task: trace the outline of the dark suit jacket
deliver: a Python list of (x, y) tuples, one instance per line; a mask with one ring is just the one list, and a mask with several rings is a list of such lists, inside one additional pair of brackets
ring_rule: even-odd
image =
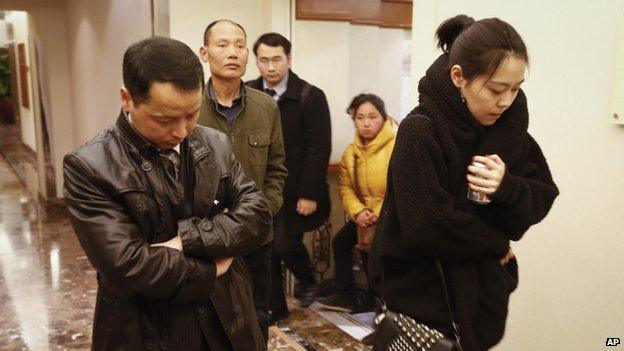
[[(323, 91), (299, 78), (294, 72), (290, 71), (287, 89), (278, 102), (281, 117), (283, 136), (286, 154), (286, 160), (285, 164), (289, 172), (284, 189), (284, 210), (287, 216), (288, 228), (294, 231), (308, 231), (317, 228), (328, 218), (331, 207), (326, 179), (331, 147), (331, 126), (330, 115), (327, 100)], [(304, 198), (317, 201), (319, 207), (315, 213), (307, 217), (299, 215), (296, 211), (296, 205), (299, 198)], [(259, 90), (263, 90), (262, 76), (257, 79), (247, 82), (248, 85)], [(302, 101), (302, 91), (305, 85), (309, 85), (304, 101)]]

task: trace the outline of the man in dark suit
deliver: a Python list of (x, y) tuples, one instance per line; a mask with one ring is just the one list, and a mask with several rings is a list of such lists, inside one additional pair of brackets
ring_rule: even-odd
[(264, 91), (277, 101), (280, 111), (286, 157), (285, 163), (289, 173), (284, 188), (284, 204), (282, 209), (274, 218), (275, 239), (271, 265), (271, 298), (272, 320), (276, 321), (288, 315), (282, 284), (281, 260), (297, 279), (301, 290), (300, 301), (302, 306), (306, 307), (311, 304), (318, 293), (318, 285), (308, 252), (302, 242), (303, 234), (318, 227), (327, 220), (330, 210), (330, 203), (326, 178), (331, 148), (331, 122), (327, 100), (322, 90), (304, 81), (290, 70), (291, 56), (291, 43), (279, 33), (268, 33), (261, 36), (254, 45), (253, 49), (261, 77), (247, 83), (251, 87)]

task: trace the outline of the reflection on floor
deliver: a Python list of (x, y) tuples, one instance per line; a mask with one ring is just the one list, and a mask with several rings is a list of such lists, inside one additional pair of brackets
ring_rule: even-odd
[(24, 145), (17, 136), (19, 132), (14, 125), (10, 125), (0, 124), (0, 155), (4, 157), (6, 163), (13, 171), (20, 181), (24, 183), (29, 189), (37, 189), (38, 185), (38, 177), (36, 169), (36, 157), (32, 150)]
[[(96, 289), (95, 273), (79, 245), (71, 227), (65, 211), (54, 206), (46, 206), (30, 195), (25, 186), (16, 176), (14, 170), (3, 156), (2, 152), (0, 158), (0, 350), (51, 350), (62, 349), (89, 350)], [(300, 309), (290, 300), (292, 308), (290, 317), (271, 329), (270, 350), (369, 350), (312, 309)]]
[[(365, 346), (318, 313), (314, 305), (310, 308), (301, 309), (295, 307), (294, 298), (288, 301), (291, 308), (290, 317), (270, 328), (271, 340), (269, 344), (269, 349), (282, 350), (306, 350), (310, 351), (317, 350), (370, 350), (370, 347)], [(333, 311), (329, 314), (336, 314)]]

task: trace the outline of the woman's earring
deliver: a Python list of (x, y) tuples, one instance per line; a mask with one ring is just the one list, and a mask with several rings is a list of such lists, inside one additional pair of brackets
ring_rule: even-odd
[(466, 101), (466, 100), (462, 93), (461, 88), (458, 88), (462, 102), (465, 103)]

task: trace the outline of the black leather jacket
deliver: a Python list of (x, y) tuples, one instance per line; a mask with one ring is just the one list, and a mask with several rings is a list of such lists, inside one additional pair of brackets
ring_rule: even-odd
[[(201, 328), (210, 328), (209, 319), (201, 316), (210, 300), (235, 350), (261, 350), (265, 348), (258, 325), (251, 295), (251, 281), (244, 263), (239, 257), (249, 253), (262, 244), (269, 233), (271, 217), (267, 208), (266, 199), (251, 180), (245, 176), (240, 165), (234, 158), (227, 137), (214, 129), (197, 126), (183, 143), (186, 157), (183, 161), (192, 172), (187, 211), (189, 217), (176, 221), (167, 199), (163, 178), (163, 171), (156, 148), (136, 133), (124, 115), (120, 114), (116, 124), (99, 133), (94, 139), (64, 157), (64, 194), (71, 216), (71, 221), (79, 240), (91, 263), (97, 271), (99, 284), (93, 330), (93, 350), (171, 350), (162, 315), (162, 307), (193, 305)], [(228, 272), (217, 279), (213, 257), (236, 257)], [(178, 234), (182, 237), (184, 252), (162, 247), (151, 247), (150, 243), (166, 241)], [(225, 206), (230, 212), (223, 213)]]

